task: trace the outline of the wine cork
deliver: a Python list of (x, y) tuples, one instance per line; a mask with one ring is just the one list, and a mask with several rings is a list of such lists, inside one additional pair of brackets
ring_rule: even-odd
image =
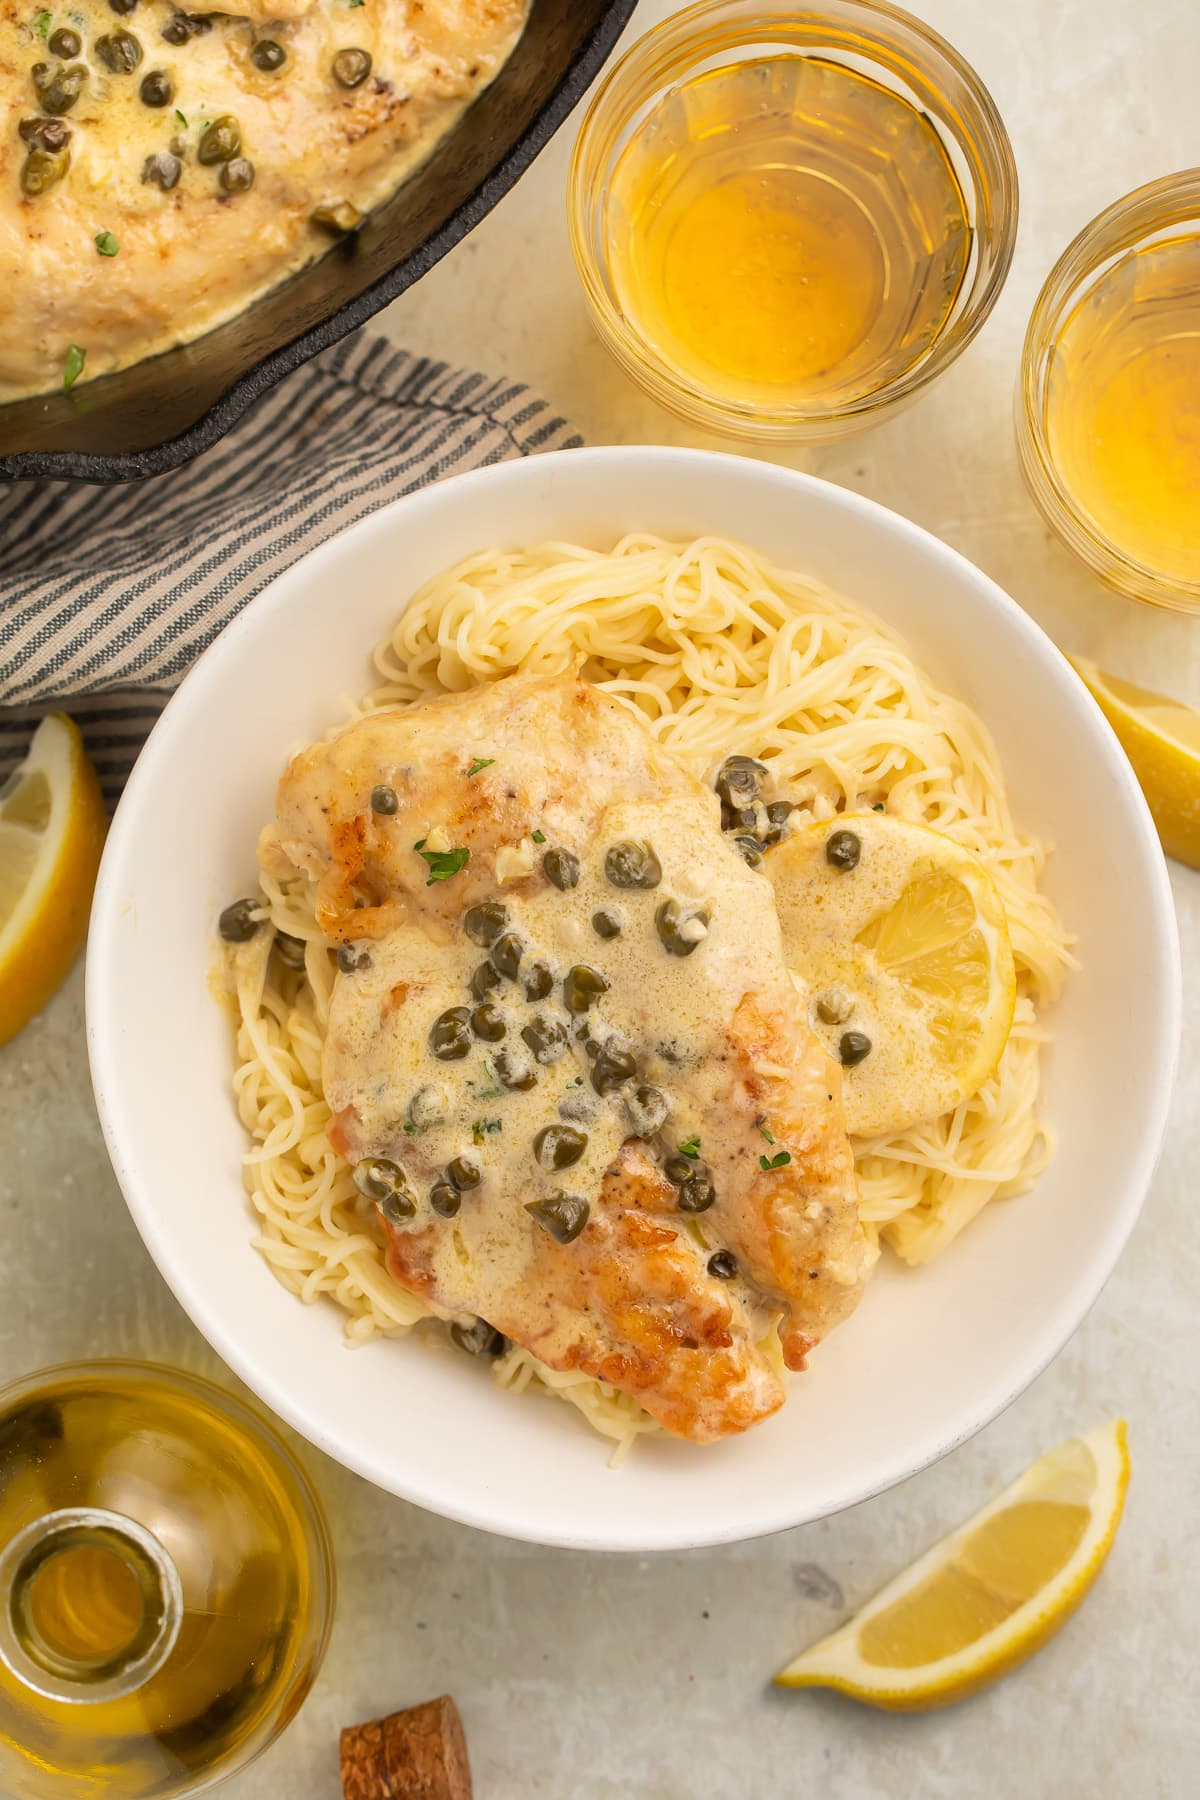
[(383, 1719), (344, 1729), (340, 1737), (340, 1766), (344, 1800), (472, 1800), (472, 1786), (465, 1738), (459, 1711), (451, 1698), (444, 1696), (417, 1707), (398, 1712)]

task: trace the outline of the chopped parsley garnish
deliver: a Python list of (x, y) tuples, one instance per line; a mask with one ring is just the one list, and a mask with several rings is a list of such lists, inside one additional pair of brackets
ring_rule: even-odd
[(405, 1134), (411, 1135), (416, 1134), (419, 1128), (415, 1123), (410, 1120), (404, 1122), (402, 1128)]
[(539, 830), (535, 830), (532, 834), (532, 839), (534, 843), (540, 845), (546, 842), (545, 834)]
[(499, 1081), (494, 1067), (488, 1059), (483, 1058), (483, 1067), (490, 1085), (477, 1090), (475, 1082), (469, 1079), (465, 1083), (468, 1090), (474, 1094), (476, 1098), (483, 1099), (501, 1096), (504, 1090)]
[(178, 107), (175, 111), (175, 116), (177, 120), (185, 130), (188, 126), (188, 121), (186, 116)]
[(500, 1119), (479, 1119), (474, 1122), (472, 1128), (472, 1137), (475, 1144), (481, 1144), (487, 1135), (502, 1132), (503, 1124)]
[(112, 232), (105, 230), (97, 234), (94, 241), (99, 255), (106, 257), (114, 257), (118, 254), (119, 246), (118, 241)]
[(51, 11), (43, 9), (36, 13), (32, 22), (32, 28), (43, 40), (47, 39), (52, 21)]
[(348, 0), (349, 8), (354, 9), (365, 5), (365, 0)]
[(429, 871), (426, 887), (431, 886), (440, 881), (448, 880), (461, 871), (469, 862), (470, 850), (466, 847), (460, 847), (445, 851), (432, 851), (424, 848), (426, 841), (424, 837), (412, 846), (426, 861)]
[(782, 1150), (769, 1159), (765, 1154), (759, 1156), (760, 1168), (765, 1171), (774, 1170), (788, 1165), (791, 1161), (790, 1153), (786, 1150)]
[(467, 778), (470, 779), (485, 768), (493, 765), (496, 760), (492, 758), (479, 758), (472, 762), (467, 771)]
[(73, 344), (68, 349), (64, 364), (63, 381), (63, 392), (70, 392), (84, 368), (87, 354), (86, 349)]
[(757, 1127), (760, 1133), (768, 1143), (773, 1145), (776, 1141), (775, 1137), (765, 1125), (759, 1122)]
[(886, 806), (882, 803), (876, 803), (873, 807), (873, 812), (882, 813), (886, 811)]
[(692, 1159), (698, 1158), (700, 1150), (700, 1138), (697, 1134), (687, 1140), (679, 1143), (677, 1147), (680, 1154)]

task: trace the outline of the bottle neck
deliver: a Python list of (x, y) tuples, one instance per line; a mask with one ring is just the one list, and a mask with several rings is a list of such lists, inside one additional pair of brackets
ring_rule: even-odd
[(159, 1540), (143, 1526), (120, 1514), (96, 1507), (58, 1510), (27, 1525), (0, 1553), (0, 1659), (19, 1682), (46, 1698), (73, 1704), (94, 1704), (121, 1698), (144, 1686), (162, 1666), (173, 1649), (182, 1621), (182, 1589), (176, 1566)]

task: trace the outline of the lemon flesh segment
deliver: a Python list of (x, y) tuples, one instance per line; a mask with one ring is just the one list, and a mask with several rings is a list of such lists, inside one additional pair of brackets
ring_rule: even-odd
[(54, 713), (39, 723), (25, 760), (0, 790), (0, 1045), (12, 1039), (41, 1008), (64, 979), (82, 945), (105, 832), (105, 810), (95, 770), (85, 753), (77, 727), (66, 716)]
[(1044, 1456), (992, 1503), (886, 1587), (849, 1623), (802, 1654), (775, 1677), (780, 1686), (828, 1686), (888, 1711), (929, 1710), (968, 1697), (1021, 1663), (1053, 1635), (1084, 1597), (1105, 1561), (1122, 1514), (1129, 1473), (1125, 1422), (1117, 1419), (1081, 1438), (1071, 1439)]
[(1107, 675), (1089, 660), (1071, 659), (1119, 740), (1139, 782), (1167, 854), (1192, 867), (1200, 868), (1200, 713), (1160, 694)]
[[(998, 1063), (1011, 1032), (1017, 981), (1005, 913), (995, 884), (980, 859), (939, 832), (892, 816), (869, 813), (813, 824), (786, 840), (767, 861), (789, 966), (807, 1005), (809, 1022), (836, 1062), (845, 1031), (861, 1032), (872, 1044), (868, 1055), (842, 1072), (846, 1127), (854, 1136), (878, 1138), (947, 1112), (978, 1091)], [(854, 868), (837, 868), (825, 853), (832, 834), (851, 831), (861, 847)]]

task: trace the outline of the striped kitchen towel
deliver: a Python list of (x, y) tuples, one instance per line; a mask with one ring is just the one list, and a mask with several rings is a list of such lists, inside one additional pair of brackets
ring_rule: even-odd
[(223, 441), (189, 466), (148, 482), (104, 489), (43, 480), (0, 489), (0, 783), (21, 755), (36, 720), (47, 710), (64, 709), (80, 722), (110, 802), (115, 799), (146, 734), (190, 664), (260, 589), (323, 540), (395, 498), (446, 474), (580, 442), (550, 406), (516, 381), (469, 372), (398, 350), (376, 334), (362, 332), (317, 358), (276, 387)]

